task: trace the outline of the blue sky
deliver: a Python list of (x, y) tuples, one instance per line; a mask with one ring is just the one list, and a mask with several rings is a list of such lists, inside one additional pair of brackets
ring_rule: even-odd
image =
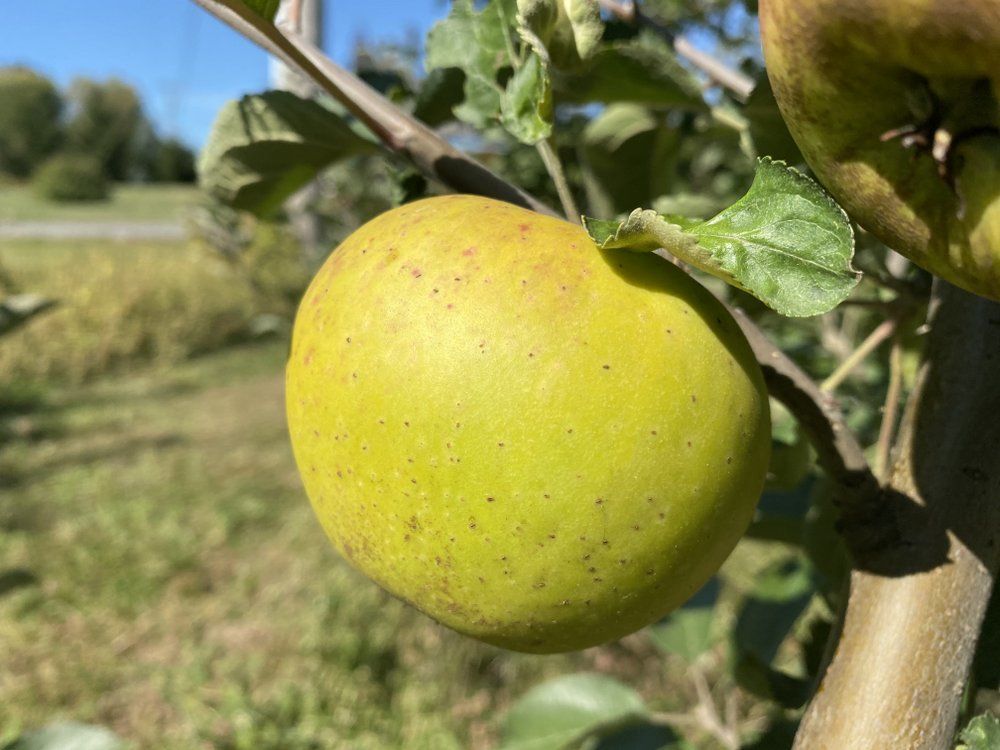
[[(148, 112), (162, 134), (179, 136), (193, 146), (201, 146), (218, 109), (229, 99), (268, 87), (267, 55), (206, 13), (191, 0), (102, 0), (93, 3), (76, 0), (32, 0), (28, 2), (7, 1), (0, 27), (0, 65), (25, 64), (51, 77), (58, 85), (65, 86), (77, 76), (105, 79), (114, 75), (139, 89)], [(355, 39), (362, 37), (372, 41), (404, 39), (407, 29), (415, 29), (422, 36), (433, 22), (447, 13), (447, 3), (437, 0), (326, 0), (324, 31), (326, 49), (338, 61), (348, 61)]]

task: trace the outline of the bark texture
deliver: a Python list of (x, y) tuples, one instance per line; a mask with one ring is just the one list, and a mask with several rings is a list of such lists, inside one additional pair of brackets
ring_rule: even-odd
[(898, 750), (951, 750), (956, 720), (983, 618), (1000, 562), (1000, 305), (938, 281), (931, 316), (931, 333), (926, 357), (906, 409), (879, 520), (885, 545), (858, 558), (851, 577), (850, 596), (839, 645), (801, 725), (794, 747), (798, 750), (835, 750), (879, 748)]

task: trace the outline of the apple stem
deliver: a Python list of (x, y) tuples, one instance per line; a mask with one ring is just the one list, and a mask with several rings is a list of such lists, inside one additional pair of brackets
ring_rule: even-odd
[(1000, 305), (937, 280), (931, 307), (931, 331), (926, 356), (900, 426), (888, 483), (882, 494), (883, 516), (892, 519), (893, 533), (882, 545), (857, 558), (850, 577), (850, 593), (836, 650), (799, 729), (794, 750), (888, 747), (927, 750), (950, 750), (961, 703), (982, 622), (1000, 564), (1000, 422), (996, 419), (1000, 406)]
[(557, 153), (548, 139), (543, 139), (536, 144), (536, 148), (556, 188), (566, 219), (574, 223), (581, 224), (581, 214), (575, 202), (562, 165)]

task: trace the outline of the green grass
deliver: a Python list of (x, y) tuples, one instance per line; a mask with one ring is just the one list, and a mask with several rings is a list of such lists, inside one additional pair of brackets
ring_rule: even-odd
[(573, 656), (523, 657), (480, 645), (444, 629), (390, 597), (346, 566), (331, 549), (302, 494), (285, 433), (281, 378), (283, 343), (230, 349), (159, 372), (109, 379), (84, 387), (59, 390), (33, 405), (28, 393), (1, 418), (9, 430), (0, 455), (0, 571), (18, 567), (37, 575), (37, 582), (0, 597), (0, 639), (5, 657), (0, 687), (0, 738), (60, 717), (108, 725), (140, 748), (399, 748), (437, 750), (492, 747), (501, 708), (537, 680), (578, 667), (614, 673), (677, 705), (678, 690), (666, 691), (663, 664), (642, 636)]
[(199, 200), (199, 190), (193, 185), (158, 184), (150, 185), (113, 185), (111, 200), (91, 203), (54, 203), (43, 200), (27, 185), (0, 184), (0, 222), (19, 221), (135, 221), (180, 221), (186, 218)]

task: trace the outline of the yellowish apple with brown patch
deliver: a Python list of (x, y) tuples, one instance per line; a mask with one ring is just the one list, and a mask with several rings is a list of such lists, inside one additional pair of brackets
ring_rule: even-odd
[(761, 32), (768, 74), (781, 112), (812, 171), (858, 223), (888, 245), (926, 269), (965, 289), (1000, 300), (1000, 3), (995, 0), (759, 0)]
[(684, 602), (718, 569), (749, 524), (767, 472), (770, 441), (768, 401), (759, 368), (736, 322), (707, 291), (669, 262), (650, 254), (598, 250), (581, 227), (506, 204), (474, 196), (448, 196), (414, 202), (379, 216), (356, 231), (334, 252), (313, 281), (299, 308), (287, 373), (287, 410), (296, 460), (318, 518), (340, 553), (377, 583), (446, 625), (490, 643), (528, 652), (558, 652), (596, 645), (638, 630)]

